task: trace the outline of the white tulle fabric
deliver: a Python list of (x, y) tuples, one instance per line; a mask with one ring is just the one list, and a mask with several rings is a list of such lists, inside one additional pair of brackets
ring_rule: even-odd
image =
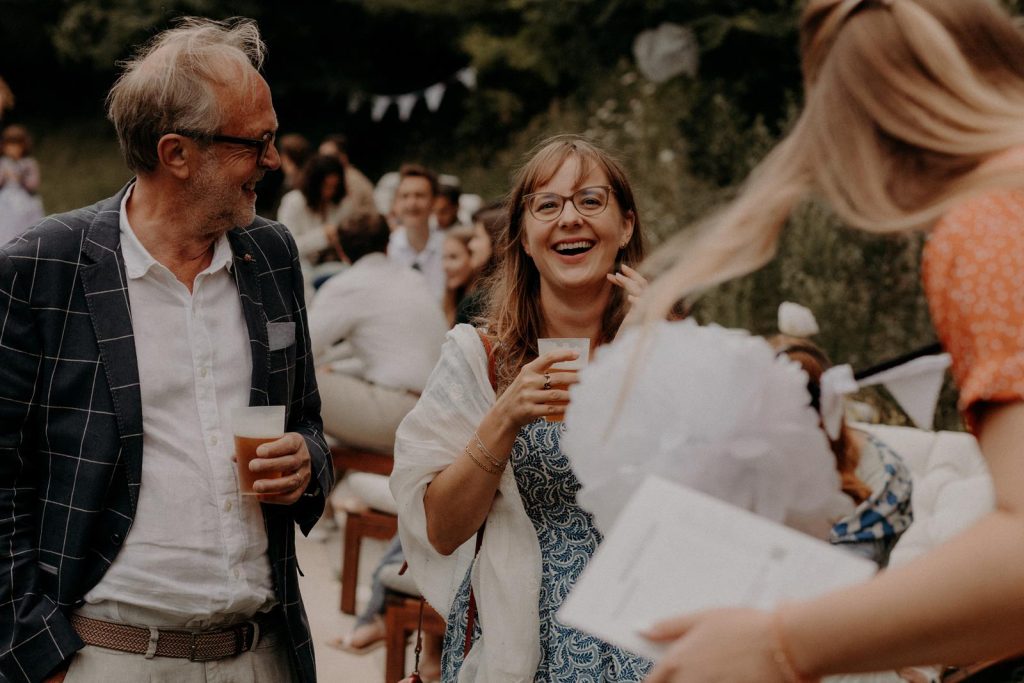
[(610, 346), (603, 347), (572, 389), (562, 445), (582, 486), (577, 501), (593, 514), (598, 528), (606, 534), (639, 483), (648, 475), (657, 474), (824, 539), (833, 519), (852, 508), (852, 502), (841, 493), (834, 459), (806, 390), (807, 377), (796, 363), (781, 357), (762, 339), (741, 331), (683, 321), (624, 331)]
[[(413, 577), (425, 600), (446, 618), (472, 558), (476, 539), (472, 538), (450, 557), (436, 552), (427, 538), (423, 496), (429, 482), (461, 454), (482, 419), (494, 404), (496, 396), (488, 380), (487, 355), (474, 327), (460, 324), (448, 333), (440, 358), (417, 405), (401, 423), (396, 436), (394, 469), (389, 482), (397, 504), (401, 542)], [(483, 543), (471, 576), (480, 620), (485, 629), (467, 657), (460, 672), (459, 683), (532, 682), (540, 659), (538, 610), (541, 563), (539, 545), (535, 530), (525, 511), (511, 467), (504, 472), (487, 521)]]

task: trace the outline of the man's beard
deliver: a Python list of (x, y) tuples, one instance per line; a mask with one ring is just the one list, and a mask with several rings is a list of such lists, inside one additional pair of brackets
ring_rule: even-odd
[(194, 212), (193, 217), (202, 234), (207, 235), (218, 236), (235, 227), (245, 227), (252, 223), (255, 218), (254, 203), (248, 201), (240, 185), (232, 186), (224, 182), (218, 173), (218, 163), (212, 158), (204, 162), (190, 179), (187, 190), (190, 198), (189, 210)]

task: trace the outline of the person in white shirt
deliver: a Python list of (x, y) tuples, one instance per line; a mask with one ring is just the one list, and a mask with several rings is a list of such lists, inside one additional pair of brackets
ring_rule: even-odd
[[(310, 330), (313, 355), (318, 365), (317, 378), (322, 400), (322, 415), (327, 433), (348, 445), (390, 454), (393, 448), (395, 431), (407, 412), (415, 405), (438, 358), (448, 327), (441, 306), (429, 290), (422, 274), (388, 259), (384, 253), (390, 235), (385, 219), (378, 214), (356, 216), (344, 223), (337, 236), (341, 254), (352, 266), (328, 280), (316, 293), (310, 308)], [(339, 372), (324, 364), (332, 348), (343, 341), (351, 345), (357, 371)], [(352, 369), (351, 357), (344, 365)]]
[(334, 231), (348, 212), (343, 201), (346, 196), (346, 186), (343, 166), (335, 157), (320, 155), (311, 158), (303, 168), (298, 187), (287, 192), (282, 198), (276, 219), (285, 225), (294, 237), (305, 265), (316, 265), (321, 252), (330, 246), (329, 233)]
[(414, 164), (404, 164), (399, 170), (400, 179), (394, 201), (396, 217), (400, 226), (392, 232), (387, 251), (388, 258), (401, 265), (419, 270), (427, 280), (430, 290), (435, 296), (436, 301), (440, 302), (444, 296), (446, 277), (443, 266), (443, 254), (444, 234), (431, 220), (435, 201), (438, 191), (437, 175), (425, 167)]
[(370, 213), (376, 210), (376, 203), (374, 199), (374, 186), (362, 172), (352, 164), (348, 154), (348, 139), (344, 134), (336, 133), (327, 136), (320, 144), (318, 150), (319, 154), (337, 157), (344, 168), (344, 177), (346, 188), (346, 196), (342, 203), (346, 209), (346, 214)]

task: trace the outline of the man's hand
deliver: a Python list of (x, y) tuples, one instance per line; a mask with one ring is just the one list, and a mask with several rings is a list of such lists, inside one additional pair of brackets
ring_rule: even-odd
[(285, 505), (290, 505), (298, 501), (305, 490), (311, 478), (311, 458), (304, 438), (297, 433), (291, 432), (285, 434), (277, 440), (260, 445), (256, 451), (256, 457), (249, 464), (250, 471), (270, 478), (261, 478), (254, 483), (253, 490), (258, 494), (260, 502)]
[(43, 679), (43, 683), (62, 683), (65, 679), (70, 666), (71, 660), (67, 659), (63, 664), (60, 669), (49, 675), (47, 678)]

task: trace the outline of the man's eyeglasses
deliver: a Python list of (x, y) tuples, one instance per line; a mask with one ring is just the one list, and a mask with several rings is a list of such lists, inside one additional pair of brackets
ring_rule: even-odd
[(176, 134), (195, 139), (207, 141), (241, 145), (257, 149), (257, 157), (256, 161), (257, 165), (262, 165), (268, 153), (270, 148), (274, 143), (276, 134), (272, 132), (265, 133), (259, 138), (248, 138), (216, 134), (206, 134), (193, 131), (177, 131), (171, 131)]
[(600, 214), (608, 207), (611, 186), (592, 186), (583, 188), (568, 196), (564, 196), (549, 192), (533, 193), (526, 195), (523, 200), (532, 216), (537, 220), (546, 221), (555, 220), (562, 214), (566, 200), (571, 201), (577, 212), (585, 217), (592, 217)]

